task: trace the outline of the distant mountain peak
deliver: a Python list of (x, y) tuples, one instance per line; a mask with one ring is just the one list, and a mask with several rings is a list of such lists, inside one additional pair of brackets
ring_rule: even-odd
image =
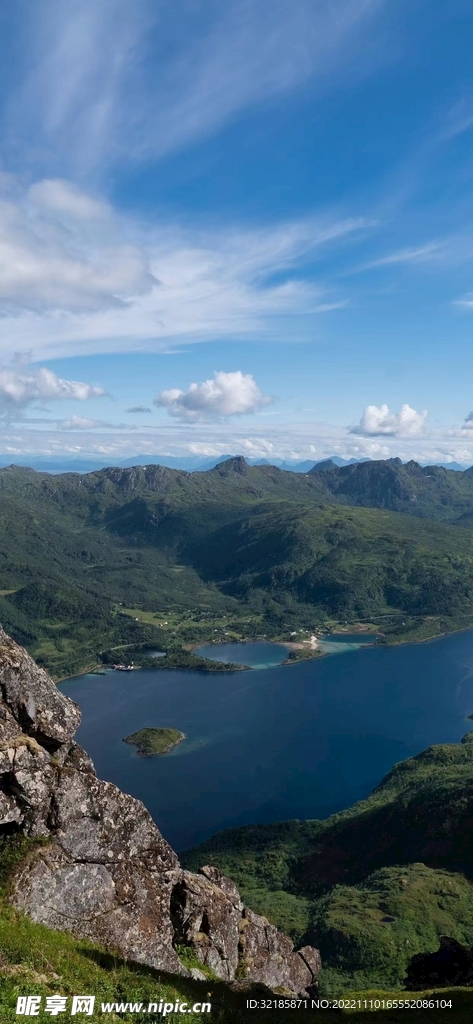
[(308, 472), (312, 474), (318, 472), (325, 472), (325, 471), (338, 468), (336, 464), (332, 458), (328, 458), (315, 464), (310, 471)]
[(247, 461), (241, 454), (230, 458), (225, 461), (218, 464), (211, 472), (215, 472), (222, 476), (226, 476), (232, 473), (236, 473), (240, 475), (247, 475), (249, 468)]

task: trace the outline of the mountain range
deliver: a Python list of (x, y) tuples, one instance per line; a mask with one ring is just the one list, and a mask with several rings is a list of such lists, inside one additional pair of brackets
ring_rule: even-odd
[[(301, 623), (311, 628), (341, 621), (374, 623), (384, 643), (452, 630), (473, 624), (473, 468), (460, 473), (396, 459), (339, 466), (325, 463), (298, 475), (270, 465), (253, 466), (235, 456), (206, 471), (187, 472), (157, 465), (112, 467), (91, 473), (48, 474), (15, 465), (0, 471), (0, 621), (57, 679), (113, 657), (117, 649), (154, 648), (176, 653), (176, 633), (160, 627), (152, 613), (184, 618), (191, 612), (216, 617), (253, 619), (267, 636), (277, 636)], [(473, 814), (473, 736), (469, 733), (461, 744), (438, 745), (396, 766), (366, 800), (322, 822), (288, 822), (230, 830), (185, 855), (185, 867), (200, 870), (209, 860), (236, 882), (253, 914), (262, 913), (304, 947), (320, 947), (323, 965), (321, 984), (327, 997), (380, 985), (401, 988), (414, 955), (436, 950), (442, 934), (467, 947), (473, 946), (473, 886), (471, 841)], [(36, 703), (17, 713), (28, 734), (21, 754), (34, 769), (45, 730), (28, 724)], [(49, 746), (52, 769), (73, 819), (77, 812), (71, 804), (56, 746)], [(27, 907), (22, 889), (18, 903), (34, 915), (39, 904), (36, 888)], [(83, 761), (67, 770), (91, 772)], [(46, 820), (60, 829), (55, 810)], [(11, 641), (5, 638), (2, 657), (9, 655)], [(174, 908), (186, 920), (184, 903)], [(80, 848), (71, 853), (82, 864)], [(3, 677), (10, 680), (10, 661)]]
[(56, 676), (70, 674), (99, 660), (103, 652), (124, 644), (170, 645), (170, 637), (135, 615), (125, 617), (119, 607), (152, 611), (202, 609), (211, 614), (248, 614), (258, 618), (261, 632), (273, 636), (302, 624), (311, 629), (330, 620), (370, 621), (378, 626), (387, 640), (430, 635), (469, 625), (473, 620), (473, 469), (461, 473), (392, 460), (310, 470), (308, 474), (293, 474), (270, 465), (252, 466), (236, 456), (205, 472), (190, 473), (158, 466), (107, 469), (88, 474), (45, 475), (20, 466), (0, 470), (0, 621)]
[[(210, 470), (220, 463), (236, 457), (234, 453), (217, 456), (181, 456), (138, 454), (125, 460), (118, 460), (111, 457), (107, 459), (99, 459), (90, 457), (52, 456), (48, 457), (31, 455), (18, 458), (16, 464), (42, 472), (55, 473), (67, 473), (71, 472), (82, 473), (94, 472), (112, 466), (123, 468), (131, 468), (137, 465), (143, 466), (153, 464), (189, 472)], [(316, 463), (313, 459), (299, 460), (267, 459), (246, 459), (250, 465), (274, 465), (289, 472), (306, 473), (316, 466), (331, 463), (339, 467), (371, 461), (368, 457), (345, 459), (333, 454)], [(468, 467), (452, 460), (451, 462), (435, 464), (451, 470), (462, 471)], [(11, 463), (11, 453), (0, 454), (0, 468), (7, 468)]]

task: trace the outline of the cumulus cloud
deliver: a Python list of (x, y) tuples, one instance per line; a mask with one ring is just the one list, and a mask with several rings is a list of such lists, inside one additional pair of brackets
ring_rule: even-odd
[(351, 433), (360, 434), (367, 436), (380, 436), (415, 437), (423, 434), (428, 411), (418, 412), (407, 404), (403, 405), (399, 413), (391, 412), (387, 404), (378, 407), (372, 405), (365, 408), (361, 417), (360, 423), (355, 427), (351, 428)]
[(271, 397), (263, 395), (251, 374), (244, 374), (240, 371), (228, 372), (219, 371), (214, 373), (214, 377), (199, 384), (193, 382), (185, 393), (178, 389), (172, 389), (161, 392), (155, 400), (154, 404), (166, 408), (170, 415), (185, 420), (192, 421), (254, 413), (272, 402)]
[(151, 408), (140, 405), (136, 406), (134, 406), (127, 409), (126, 411), (129, 413), (151, 413)]
[(79, 401), (85, 401), (92, 398), (101, 397), (107, 394), (102, 387), (92, 386), (83, 382), (59, 378), (54, 372), (45, 368), (32, 369), (19, 363), (9, 366), (0, 367), (0, 415), (8, 418), (23, 411), (29, 406), (52, 401), (69, 399)]
[(123, 308), (131, 297), (148, 293), (157, 283), (149, 270), (147, 257), (143, 249), (130, 241), (107, 203), (90, 196), (69, 182), (58, 180), (42, 180), (23, 192), (17, 191), (0, 199), (0, 310), (5, 316), (28, 310), (36, 312), (63, 311), (71, 313), (89, 313), (118, 307)]

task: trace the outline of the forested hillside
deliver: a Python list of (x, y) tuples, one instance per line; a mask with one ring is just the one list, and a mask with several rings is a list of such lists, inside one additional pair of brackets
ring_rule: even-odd
[(461, 744), (437, 745), (395, 766), (367, 799), (323, 821), (291, 821), (224, 831), (181, 858), (192, 870), (210, 861), (235, 880), (249, 904), (277, 923), (284, 919), (297, 937), (305, 935), (320, 947), (324, 966), (324, 987), (328, 993), (375, 984), (394, 986), (402, 984), (410, 958), (419, 951), (437, 950), (440, 936), (445, 934), (471, 947), (473, 940), (473, 733), (467, 734)]
[[(122, 613), (122, 607), (152, 611), (199, 609), (210, 615), (246, 613), (258, 617), (261, 632), (270, 635), (304, 621), (314, 627), (330, 620), (374, 622), (387, 639), (434, 634), (473, 623), (473, 544), (470, 530), (398, 512), (348, 506), (346, 492), (331, 493), (326, 484), (337, 473), (370, 472), (372, 505), (376, 491), (378, 504), (392, 504), (392, 474), (399, 477), (399, 465), (368, 463), (298, 476), (270, 466), (249, 467), (242, 458), (234, 458), (205, 473), (187, 473), (156, 466), (104, 470), (96, 473), (52, 476), (17, 467), (0, 471), (0, 619), (8, 631), (59, 677), (98, 661), (103, 653), (126, 645), (160, 645), (166, 650), (173, 641), (152, 623)], [(450, 520), (460, 513), (464, 524), (473, 513), (473, 475), (438, 470), (436, 501)], [(424, 481), (426, 471), (401, 466), (402, 472)], [(415, 510), (428, 506), (419, 496)]]
[(422, 467), (413, 460), (404, 465), (399, 458), (380, 461), (367, 461), (341, 467), (327, 463), (313, 467), (309, 474), (323, 480), (323, 484), (336, 499), (348, 504), (369, 507), (384, 508), (434, 520), (454, 522), (471, 513), (473, 497), (473, 468), (460, 472), (451, 471), (439, 466)]

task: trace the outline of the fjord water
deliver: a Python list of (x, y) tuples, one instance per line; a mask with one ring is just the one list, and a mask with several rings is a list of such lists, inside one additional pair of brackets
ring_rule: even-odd
[[(61, 689), (81, 706), (84, 719), (76, 737), (93, 758), (98, 774), (144, 801), (165, 836), (177, 850), (191, 846), (226, 827), (284, 819), (324, 817), (367, 795), (393, 764), (435, 743), (458, 741), (473, 724), (465, 717), (473, 712), (473, 630), (428, 643), (350, 650), (341, 655), (258, 671), (206, 674), (184, 670), (142, 670), (129, 673), (111, 672), (105, 676), (83, 676), (63, 683)], [(139, 758), (122, 738), (146, 726), (169, 726), (183, 730), (188, 738), (168, 755), (151, 759)]]

